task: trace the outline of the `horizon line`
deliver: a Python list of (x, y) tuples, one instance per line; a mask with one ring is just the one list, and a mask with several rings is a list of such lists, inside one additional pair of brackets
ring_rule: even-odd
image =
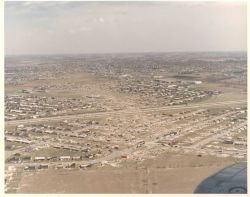
[(227, 50), (229, 51), (223, 50), (216, 50), (212, 51), (211, 50), (207, 51), (161, 51), (157, 52), (153, 51), (141, 52), (99, 52), (93, 53), (95, 52), (87, 53), (41, 53), (27, 54), (29, 53), (21, 54), (4, 54), (4, 57), (11, 56), (47, 56), (64, 55), (104, 55), (121, 54), (142, 54), (153, 53), (151, 54), (158, 53), (235, 53), (233, 52), (240, 53), (247, 53), (247, 50)]

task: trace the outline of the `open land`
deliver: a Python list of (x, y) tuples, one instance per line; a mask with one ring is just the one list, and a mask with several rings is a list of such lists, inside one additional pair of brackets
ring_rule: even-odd
[(5, 193), (192, 193), (196, 186), (206, 177), (228, 165), (247, 159), (247, 59), (245, 53), (148, 53), (146, 54), (122, 54), (43, 56), (23, 56), (7, 57), (5, 65)]

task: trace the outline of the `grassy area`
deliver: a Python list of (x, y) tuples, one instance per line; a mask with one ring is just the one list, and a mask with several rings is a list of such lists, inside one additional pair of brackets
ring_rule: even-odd
[[(13, 142), (5, 141), (5, 150), (13, 150), (21, 148), (26, 146), (26, 144), (21, 143), (17, 142)], [(7, 148), (10, 147), (12, 148)]]
[(45, 148), (43, 149), (35, 150), (29, 153), (30, 156), (35, 157), (42, 156), (47, 157), (58, 156), (56, 157), (65, 156), (84, 156), (85, 154), (84, 152), (74, 151), (67, 150), (65, 149), (49, 148)]

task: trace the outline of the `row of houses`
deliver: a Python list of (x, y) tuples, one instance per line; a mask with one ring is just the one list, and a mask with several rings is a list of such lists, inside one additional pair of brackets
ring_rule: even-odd
[(30, 170), (43, 169), (47, 169), (51, 167), (54, 167), (56, 169), (67, 168), (65, 169), (69, 168), (68, 169), (72, 168), (76, 168), (77, 166), (82, 169), (85, 169), (92, 166), (94, 164), (78, 164), (78, 165), (74, 162), (64, 165), (62, 164), (50, 165), (52, 164), (31, 164), (24, 167), (24, 170)]
[[(5, 98), (5, 119), (6, 121), (18, 119), (37, 118), (41, 117), (57, 115), (59, 113), (63, 113), (68, 110), (69, 111), (73, 111), (73, 112), (86, 109), (91, 107), (98, 107), (98, 106), (88, 102), (86, 99), (81, 99), (67, 98), (67, 99), (51, 97), (40, 96), (36, 96), (31, 94), (27, 95), (6, 95)], [(30, 93), (30, 91), (26, 90), (21, 91), (24, 93)]]
[(192, 87), (189, 83), (181, 81), (169, 82), (162, 80), (147, 80), (144, 79), (140, 80), (121, 80), (120, 83), (119, 88), (118, 90), (123, 93), (139, 94), (143, 96), (143, 98), (147, 97), (151, 99), (155, 98), (160, 99), (169, 105), (183, 104), (197, 100), (203, 99), (210, 96), (221, 93), (218, 91), (205, 91), (192, 88)]

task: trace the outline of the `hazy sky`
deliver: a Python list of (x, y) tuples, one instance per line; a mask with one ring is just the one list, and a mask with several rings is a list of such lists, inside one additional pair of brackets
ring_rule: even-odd
[(101, 53), (124, 52), (158, 52), (181, 51), (235, 51), (247, 49), (247, 9), (246, 2), (207, 2), (202, 2), (90, 2), (5, 2), (5, 52), (7, 55), (18, 54), (48, 54), (71, 53)]

